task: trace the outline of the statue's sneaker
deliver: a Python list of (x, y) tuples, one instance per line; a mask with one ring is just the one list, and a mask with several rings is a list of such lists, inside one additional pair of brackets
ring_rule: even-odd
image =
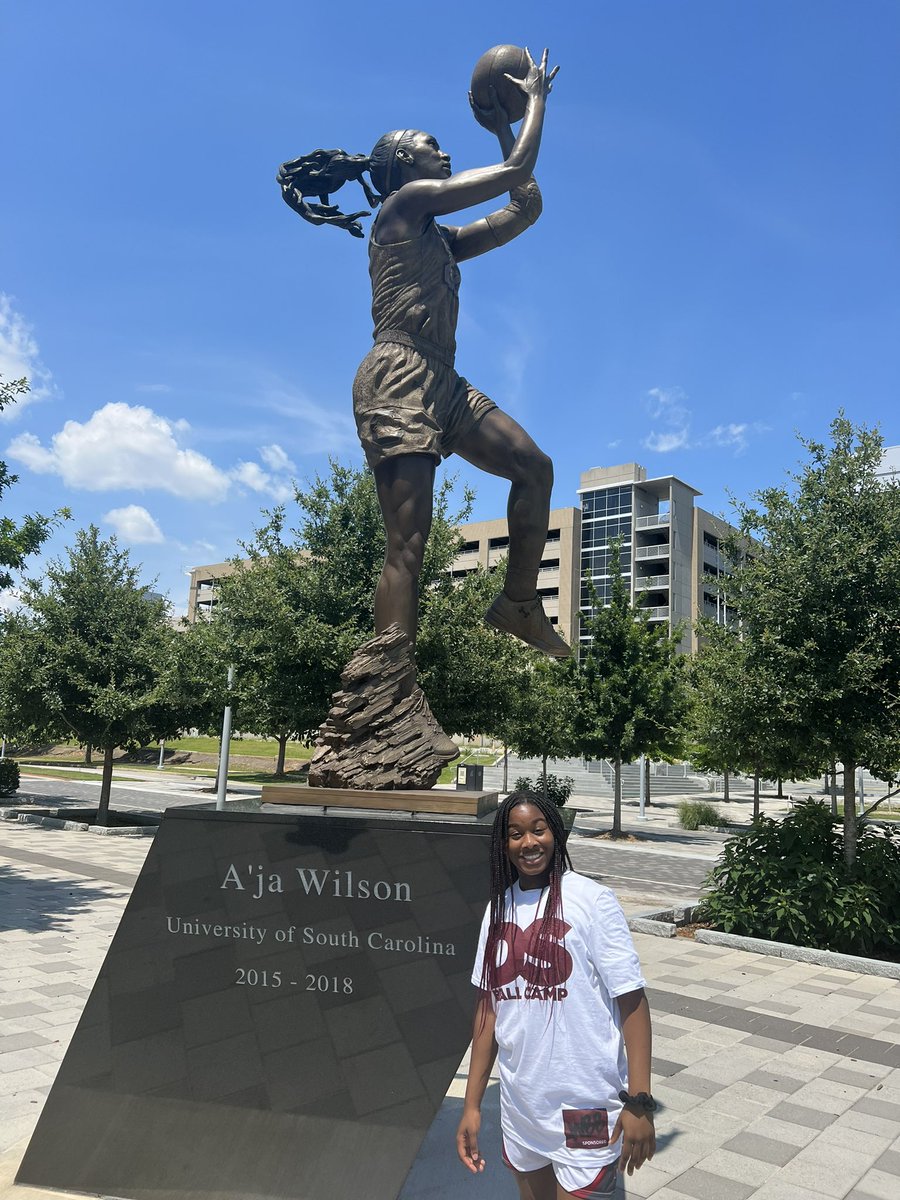
[(532, 647), (557, 658), (565, 658), (571, 654), (570, 647), (555, 630), (544, 612), (540, 595), (530, 601), (513, 601), (502, 591), (485, 615), (486, 622), (499, 630), (513, 635)]

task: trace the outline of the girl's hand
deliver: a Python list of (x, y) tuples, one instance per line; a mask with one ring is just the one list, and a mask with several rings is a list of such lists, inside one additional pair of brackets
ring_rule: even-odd
[(463, 1113), (456, 1135), (457, 1152), (461, 1162), (473, 1173), (478, 1173), (484, 1170), (485, 1160), (480, 1156), (478, 1146), (478, 1138), (481, 1122), (481, 1114), (479, 1110), (466, 1108)]
[(655, 1130), (652, 1114), (644, 1113), (638, 1114), (625, 1107), (621, 1112), (613, 1132), (612, 1139), (614, 1143), (621, 1133), (623, 1143), (619, 1163), (619, 1170), (630, 1175), (653, 1157), (655, 1150)]
[(536, 65), (526, 46), (525, 51), (531, 67), (523, 80), (507, 73), (505, 77), (521, 89), (530, 100), (546, 98), (552, 90), (552, 82), (560, 69), (557, 65), (547, 76), (547, 68), (549, 52), (545, 47), (543, 52), (540, 65)]

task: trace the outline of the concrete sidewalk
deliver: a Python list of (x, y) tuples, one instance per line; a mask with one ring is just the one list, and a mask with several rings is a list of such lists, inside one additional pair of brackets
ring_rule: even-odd
[[(900, 982), (696, 944), (636, 935), (654, 1011), (655, 1062), (654, 1091), (662, 1106), (658, 1117), (659, 1149), (654, 1160), (626, 1183), (626, 1195), (671, 1200), (812, 1200), (823, 1197), (853, 1200), (896, 1200), (900, 1195)], [(15, 1171), (151, 841), (97, 838), (87, 834), (2, 823), (0, 835), (0, 1198), (23, 1200), (62, 1195), (12, 1185)], [(460, 1070), (402, 1192), (402, 1200), (513, 1200), (517, 1190), (499, 1160), (496, 1087), (490, 1087), (485, 1110), (486, 1173), (473, 1179), (457, 1163), (452, 1142), (466, 1076)]]

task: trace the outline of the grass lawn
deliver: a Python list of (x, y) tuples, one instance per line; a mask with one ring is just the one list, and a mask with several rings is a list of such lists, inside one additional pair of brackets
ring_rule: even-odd
[[(70, 744), (71, 753), (57, 753), (32, 755), (18, 759), (23, 772), (27, 773), (29, 764), (40, 765), (39, 777), (71, 780), (99, 778), (102, 761), (96, 750), (91, 768), (84, 767), (84, 752), (75, 744)], [(273, 771), (245, 768), (232, 762), (227, 777), (233, 781), (263, 784), (275, 782), (301, 782), (290, 769), (311, 758), (315, 748), (289, 741), (286, 754), (287, 776), (277, 779)], [(275, 740), (232, 738), (229, 755), (273, 760), (273, 767), (279, 745)], [(476, 750), (465, 753), (442, 770), (438, 783), (455, 783), (457, 767), (464, 764), (493, 765), (499, 757), (495, 751)], [(165, 750), (218, 755), (218, 739), (206, 737), (189, 737), (165, 742)], [(162, 773), (167, 776), (180, 775), (191, 778), (204, 777), (215, 778), (217, 771), (214, 765), (188, 763), (174, 764), (166, 763)], [(132, 763), (116, 761), (112, 778), (145, 774), (150, 779), (157, 775), (157, 765), (148, 763)]]
[[(232, 738), (230, 744), (230, 754), (258, 757), (277, 757), (278, 743), (275, 739)], [(212, 737), (187, 737), (165, 742), (166, 750), (218, 754), (219, 750), (219, 739)], [(286, 746), (286, 760), (307, 761), (313, 755), (314, 747), (289, 741)]]
[[(883, 803), (870, 814), (868, 820), (900, 821), (900, 809), (897, 805), (898, 797), (895, 797), (893, 810), (889, 806), (890, 801)], [(839, 819), (843, 820), (843, 805), (838, 803), (837, 814)], [(867, 805), (873, 801), (867, 801)]]

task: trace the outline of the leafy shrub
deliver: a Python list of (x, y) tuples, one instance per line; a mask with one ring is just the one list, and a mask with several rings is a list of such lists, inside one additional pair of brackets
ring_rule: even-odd
[(684, 800), (679, 803), (678, 810), (679, 821), (682, 827), (687, 830), (696, 830), (702, 825), (718, 826), (723, 824), (723, 818), (715, 805), (704, 801), (692, 801)]
[(11, 796), (17, 791), (20, 781), (19, 764), (13, 759), (5, 758), (0, 761), (0, 796)]
[[(567, 776), (560, 777), (551, 773), (546, 774), (546, 789), (547, 797), (559, 807), (563, 807), (570, 797), (574, 783), (574, 778)], [(518, 791), (523, 790), (544, 793), (544, 774), (540, 773), (534, 782), (530, 777), (520, 777), (515, 780), (514, 790)]]
[(851, 871), (845, 866), (840, 824), (833, 821), (828, 807), (811, 799), (799, 804), (781, 821), (760, 816), (747, 832), (729, 840), (705, 884), (710, 890), (702, 903), (700, 918), (727, 932), (854, 954), (897, 957), (900, 940), (900, 831), (861, 822), (857, 838), (857, 859)]

